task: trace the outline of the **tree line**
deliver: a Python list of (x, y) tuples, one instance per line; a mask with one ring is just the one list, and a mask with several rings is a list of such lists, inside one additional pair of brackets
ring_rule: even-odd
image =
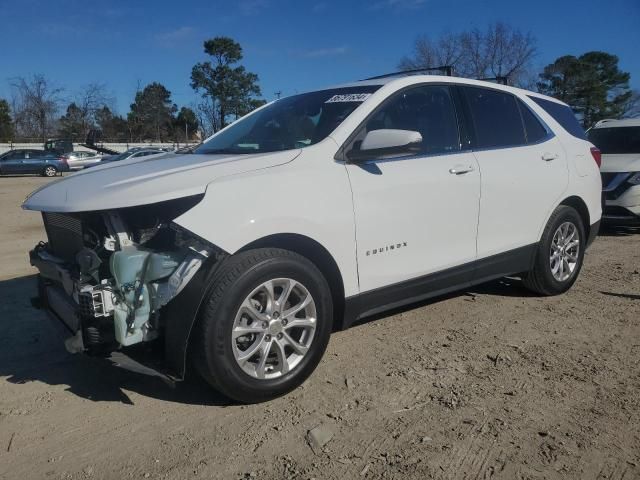
[[(241, 44), (228, 37), (216, 37), (203, 42), (204, 52), (209, 59), (193, 66), (190, 77), (190, 85), (199, 98), (194, 104), (178, 108), (166, 87), (157, 81), (138, 88), (127, 115), (118, 115), (113, 107), (115, 100), (107, 94), (106, 85), (94, 83), (85, 86), (68, 98), (63, 89), (56, 87), (42, 74), (10, 79), (12, 101), (0, 99), (0, 141), (45, 140), (54, 136), (83, 143), (91, 134), (93, 139), (115, 142), (193, 142), (208, 136), (256, 108), (264, 104), (257, 74), (247, 71), (241, 63), (243, 56)], [(538, 53), (535, 36), (499, 22), (482, 29), (445, 33), (437, 37), (421, 36), (414, 43), (413, 52), (400, 60), (398, 69), (407, 70), (451, 66), (456, 76), (481, 79), (492, 79), (543, 93), (564, 101), (572, 107), (586, 129), (601, 119), (640, 115), (640, 95), (629, 87), (630, 74), (619, 69), (617, 56), (606, 52), (592, 51), (579, 56), (565, 55), (536, 72), (534, 61)]]
[(248, 71), (239, 63), (243, 58), (241, 45), (229, 37), (217, 37), (204, 42), (204, 51), (212, 60), (196, 64), (191, 71), (191, 86), (200, 98), (194, 105), (179, 107), (173, 102), (171, 92), (158, 81), (137, 89), (128, 113), (124, 116), (116, 113), (114, 107), (115, 101), (108, 93), (105, 84), (92, 83), (81, 88), (68, 97), (63, 89), (56, 86), (42, 74), (10, 79), (12, 100), (0, 99), (0, 141), (45, 141), (49, 138), (63, 138), (82, 143), (87, 140), (117, 142), (194, 142), (223, 128), (229, 123), (265, 103), (262, 99), (257, 75)]

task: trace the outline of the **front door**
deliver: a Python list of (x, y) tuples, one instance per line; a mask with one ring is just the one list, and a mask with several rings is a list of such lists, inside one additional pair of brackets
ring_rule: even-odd
[(2, 173), (11, 173), (9, 174), (21, 173), (24, 166), (24, 151), (18, 150), (9, 153), (2, 158), (2, 163), (0, 166)]
[[(361, 293), (396, 284), (399, 296), (407, 296), (409, 291), (398, 283), (414, 280), (418, 283), (429, 275), (471, 262), (476, 258), (476, 243), (480, 190), (480, 177), (476, 159), (471, 152), (462, 150), (455, 107), (451, 89), (441, 85), (423, 85), (400, 92), (384, 103), (362, 126), (350, 148), (357, 148), (357, 142), (369, 131), (379, 129), (396, 129), (418, 131), (423, 137), (422, 151), (415, 155), (392, 158), (372, 158), (356, 164), (350, 162), (346, 165), (352, 189), (355, 215), (358, 269)], [(464, 282), (470, 274), (455, 275), (455, 283)], [(432, 287), (438, 289), (437, 282)]]

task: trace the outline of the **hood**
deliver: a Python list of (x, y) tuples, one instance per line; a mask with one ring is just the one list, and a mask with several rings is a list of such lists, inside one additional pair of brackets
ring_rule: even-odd
[(612, 154), (604, 155), (603, 153), (602, 158), (601, 172), (636, 172), (640, 171), (640, 154)]
[(47, 212), (80, 212), (122, 208), (161, 202), (204, 193), (208, 184), (217, 178), (272, 167), (290, 162), (299, 155), (300, 149), (265, 154), (220, 155), (184, 154), (180, 155), (170, 154), (160, 156), (136, 158), (107, 164), (80, 171), (48, 184), (29, 195), (21, 207), (25, 209)]

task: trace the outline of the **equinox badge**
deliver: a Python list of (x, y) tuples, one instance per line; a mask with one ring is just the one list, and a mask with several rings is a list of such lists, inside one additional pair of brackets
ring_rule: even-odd
[(366, 256), (375, 255), (395, 250), (402, 248), (407, 247), (407, 242), (403, 242), (399, 243), (386, 246), (371, 250), (367, 250), (366, 252)]

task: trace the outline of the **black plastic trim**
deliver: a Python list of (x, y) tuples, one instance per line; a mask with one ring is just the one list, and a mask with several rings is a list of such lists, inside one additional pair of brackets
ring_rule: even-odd
[(360, 319), (377, 314), (381, 312), (438, 296), (508, 275), (517, 274), (528, 271), (532, 268), (538, 243), (528, 245), (503, 253), (491, 256), (438, 272), (373, 290), (349, 297), (345, 301), (345, 313), (343, 321), (343, 328), (347, 328)]
[(165, 347), (165, 361), (168, 368), (176, 379), (181, 380), (185, 377), (188, 346), (190, 336), (197, 319), (200, 308), (208, 293), (212, 283), (213, 276), (217, 271), (224, 258), (229, 255), (221, 251), (212, 255), (198, 271), (181, 292), (163, 308), (163, 318), (166, 319), (164, 335)]
[(600, 230), (601, 225), (601, 221), (599, 220), (590, 226), (589, 235), (586, 244), (586, 248), (589, 248), (594, 241), (598, 234)]

